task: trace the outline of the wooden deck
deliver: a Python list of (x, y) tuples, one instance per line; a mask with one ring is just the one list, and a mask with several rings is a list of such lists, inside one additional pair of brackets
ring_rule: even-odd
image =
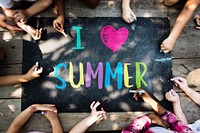
[[(200, 92), (200, 51), (199, 53), (200, 45), (200, 30), (195, 30), (193, 20), (191, 20), (187, 25), (178, 40), (172, 52), (173, 58), (173, 66), (172, 70), (174, 76), (181, 76), (187, 78), (189, 83), (196, 91)], [(22, 67), (22, 37), (23, 37), (22, 33), (17, 33), (15, 36), (6, 31), (2, 30), (0, 32), (0, 38), (2, 38), (0, 44), (0, 48), (6, 52), (7, 56), (6, 60), (0, 65), (0, 75), (16, 74), (20, 74)], [(13, 86), (0, 86), (0, 132), (4, 133), (14, 119), (21, 111), (21, 93), (22, 89), (20, 85)], [(101, 0), (100, 4), (95, 10), (89, 9), (79, 0), (68, 0), (65, 4), (65, 10), (66, 16), (77, 17), (81, 16), (84, 17), (121, 17), (121, 3), (117, 0)], [(138, 17), (169, 17), (171, 25), (172, 27), (176, 18), (180, 11), (181, 10), (173, 7), (169, 8), (164, 6), (162, 2), (164, 0), (135, 0), (132, 3), (132, 7)], [(91, 131), (109, 131), (120, 130), (131, 122), (131, 120), (137, 116), (142, 114), (142, 112), (134, 112), (118, 113), (108, 112), (108, 120), (104, 121), (99, 124), (96, 124), (89, 129)], [(200, 119), (200, 107), (195, 104), (183, 93), (179, 89), (177, 91), (180, 95), (184, 112), (186, 115), (189, 122), (193, 122), (198, 119)], [(24, 130), (39, 130), (49, 132), (51, 131), (50, 125), (47, 119), (39, 114), (34, 114), (30, 121), (25, 125)], [(88, 113), (72, 113), (59, 113), (60, 119), (65, 132), (66, 132), (79, 121), (88, 115)], [(50, 8), (49, 10), (38, 15), (38, 17), (45, 16), (54, 16), (54, 15)], [(199, 13), (200, 9), (195, 12)]]

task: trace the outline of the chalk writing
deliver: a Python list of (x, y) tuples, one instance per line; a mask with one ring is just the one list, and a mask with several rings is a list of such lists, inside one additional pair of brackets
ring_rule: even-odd
[[(105, 69), (102, 67), (104, 67), (102, 62), (99, 62), (97, 67), (94, 71), (90, 62), (86, 62), (86, 69), (84, 69), (84, 65), (82, 62), (79, 62), (79, 81), (76, 85), (74, 82), (74, 67), (72, 62), (69, 62), (69, 69), (67, 69), (67, 65), (63, 63), (58, 64), (55, 68), (54, 75), (61, 83), (61, 85), (56, 84), (56, 88), (61, 89), (62, 89), (66, 88), (66, 84), (67, 85), (64, 79), (60, 76), (59, 75), (58, 71), (63, 68), (68, 70), (69, 72), (69, 81), (70, 85), (74, 88), (78, 88), (85, 84), (86, 87), (89, 88), (91, 86), (92, 78), (94, 79), (98, 78), (98, 88), (101, 89), (103, 88), (103, 82), (104, 80), (104, 85), (107, 89), (111, 84), (111, 78), (114, 79), (118, 78), (117, 79), (117, 87), (119, 90), (122, 89), (123, 85), (123, 78), (124, 80), (124, 85), (126, 88), (130, 88), (134, 86), (134, 85), (129, 83), (129, 80), (135, 76), (132, 75), (131, 77), (128, 70), (131, 65), (131, 63), (126, 63), (118, 62), (114, 72), (109, 62), (106, 62), (105, 65)], [(135, 77), (136, 83), (136, 88), (140, 88), (142, 85), (142, 84), (147, 87), (148, 85), (144, 79), (144, 77), (147, 72), (147, 65), (141, 62), (135, 62), (135, 67), (136, 73)], [(86, 70), (85, 72), (85, 80), (84, 77), (84, 70)]]
[(122, 47), (122, 46), (126, 41), (128, 37), (129, 32), (127, 28), (124, 28), (124, 27), (117, 30), (112, 26), (108, 25), (108, 26), (103, 27), (100, 34), (101, 38), (102, 41), (104, 45), (113, 51), (114, 54), (118, 49)]
[(76, 30), (76, 31), (77, 40), (76, 47), (71, 48), (74, 50), (78, 50), (83, 49), (85, 48), (81, 46), (81, 35), (80, 30), (83, 28), (79, 26), (72, 26), (72, 29), (75, 30)]

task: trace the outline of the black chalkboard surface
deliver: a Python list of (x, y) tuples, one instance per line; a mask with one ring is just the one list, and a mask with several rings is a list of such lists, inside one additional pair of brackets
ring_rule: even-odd
[(54, 30), (52, 26), (53, 18), (41, 18), (32, 20), (31, 23), (44, 29), (42, 39), (39, 41), (31, 41), (23, 40), (23, 73), (26, 73), (37, 60), (44, 69), (44, 71), (40, 78), (23, 84), (22, 105), (22, 110), (34, 103), (48, 103), (55, 104), (59, 111), (60, 112), (86, 112), (90, 111), (89, 105), (93, 100), (101, 102), (105, 110), (109, 112), (142, 111), (151, 110), (141, 100), (137, 101), (133, 100), (132, 95), (134, 94), (128, 92), (131, 89), (136, 89), (141, 87), (148, 91), (148, 92), (164, 106), (169, 109), (171, 108), (171, 104), (164, 98), (164, 93), (172, 88), (172, 84), (169, 80), (172, 76), (172, 71), (171, 54), (165, 54), (160, 51), (160, 43), (168, 36), (170, 27), (169, 20), (166, 18), (137, 18), (137, 21), (132, 24), (127, 24), (120, 18), (115, 17), (109, 18), (87, 18), (84, 17), (80, 18), (66, 18), (65, 23), (65, 31), (72, 39), (70, 40)]

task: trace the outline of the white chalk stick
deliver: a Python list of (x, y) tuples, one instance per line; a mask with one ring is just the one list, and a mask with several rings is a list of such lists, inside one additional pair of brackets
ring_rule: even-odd
[(129, 93), (137, 93), (135, 92), (141, 93), (145, 93), (145, 91), (143, 90), (129, 90)]

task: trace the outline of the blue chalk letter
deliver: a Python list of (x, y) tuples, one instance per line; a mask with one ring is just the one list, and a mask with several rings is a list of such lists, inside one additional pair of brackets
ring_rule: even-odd
[(81, 37), (80, 30), (83, 28), (79, 26), (72, 26), (72, 29), (75, 30), (76, 30), (77, 39), (77, 43), (76, 47), (71, 48), (74, 50), (77, 50), (84, 49), (84, 47), (81, 47)]
[(106, 88), (110, 86), (110, 75), (113, 79), (116, 78), (117, 73), (118, 75), (118, 89), (122, 89), (122, 75), (123, 69), (122, 71), (123, 67), (122, 69), (122, 63), (120, 62), (118, 62), (117, 66), (113, 74), (112, 69), (109, 62), (106, 62), (105, 78), (105, 86)]
[(54, 75), (54, 76), (61, 81), (62, 85), (57, 85), (56, 83), (56, 88), (59, 89), (64, 89), (66, 87), (66, 83), (64, 79), (59, 76), (58, 75), (58, 71), (60, 67), (64, 67), (66, 70), (67, 66), (67, 65), (63, 63), (58, 64), (55, 68)]

